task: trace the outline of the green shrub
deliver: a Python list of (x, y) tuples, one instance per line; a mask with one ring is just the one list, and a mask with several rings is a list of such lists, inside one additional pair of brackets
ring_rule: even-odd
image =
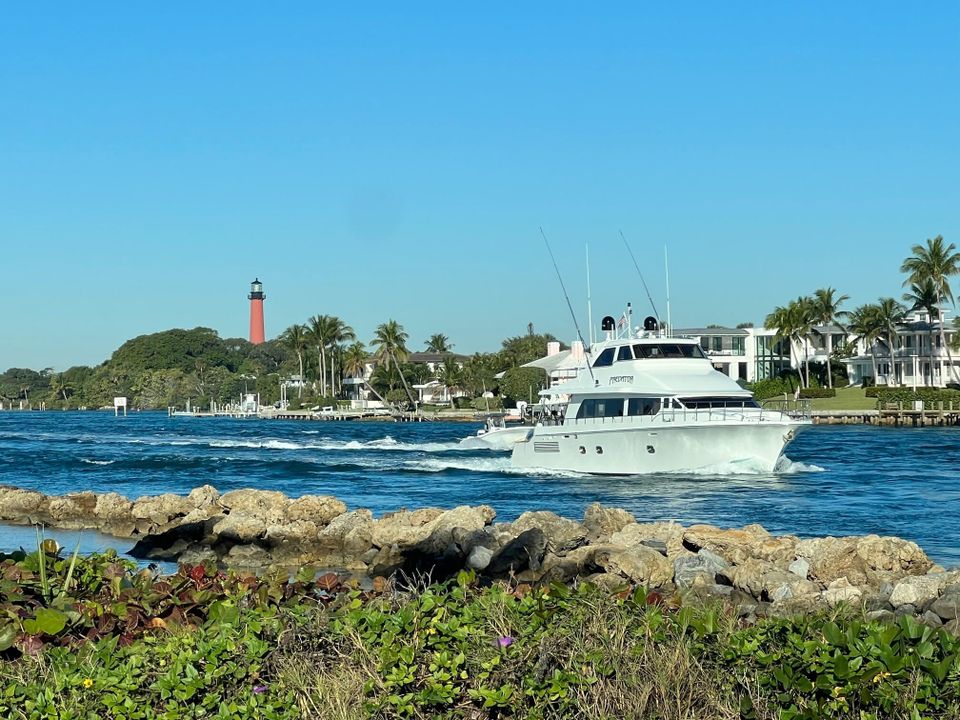
[(490, 411), (497, 411), (503, 409), (503, 403), (502, 398), (498, 397), (485, 398), (482, 397), (478, 398), (474, 398), (470, 403), (471, 408), (478, 411), (486, 411), (488, 407)]
[(828, 398), (837, 396), (834, 388), (812, 387), (810, 388), (804, 388), (800, 389), (799, 396), (801, 398), (805, 398), (809, 399), (816, 398)]
[(763, 400), (784, 395), (792, 395), (795, 391), (796, 385), (792, 383), (786, 378), (770, 378), (757, 381), (748, 387), (754, 394), (755, 399), (759, 400)]

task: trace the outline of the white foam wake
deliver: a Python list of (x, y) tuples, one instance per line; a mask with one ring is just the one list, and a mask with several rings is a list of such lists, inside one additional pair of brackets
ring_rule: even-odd
[(89, 464), (103, 466), (112, 464), (116, 461), (112, 460), (98, 460), (85, 458), (81, 458), (81, 462)]

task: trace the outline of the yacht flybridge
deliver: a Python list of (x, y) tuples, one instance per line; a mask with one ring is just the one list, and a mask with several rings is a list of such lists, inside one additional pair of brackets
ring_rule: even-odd
[(779, 401), (776, 407), (760, 404), (731, 378), (715, 369), (695, 338), (675, 337), (659, 329), (656, 318), (646, 318), (643, 328), (630, 329), (629, 310), (618, 325), (609, 315), (601, 323), (606, 338), (590, 347), (576, 377), (542, 392), (533, 423), (525, 438), (513, 444), (512, 465), (521, 468), (547, 468), (597, 474), (628, 474), (687, 471), (741, 463), (758, 472), (773, 471), (787, 444), (810, 422), (809, 401)]

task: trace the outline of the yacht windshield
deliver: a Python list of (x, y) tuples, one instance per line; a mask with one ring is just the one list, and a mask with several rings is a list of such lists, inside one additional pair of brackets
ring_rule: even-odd
[(634, 355), (637, 359), (646, 358), (654, 359), (659, 358), (691, 358), (704, 359), (706, 357), (699, 345), (690, 343), (647, 343), (634, 345), (633, 350)]
[(758, 408), (759, 404), (752, 398), (746, 397), (698, 397), (696, 398), (678, 398), (684, 407), (688, 409), (734, 408)]

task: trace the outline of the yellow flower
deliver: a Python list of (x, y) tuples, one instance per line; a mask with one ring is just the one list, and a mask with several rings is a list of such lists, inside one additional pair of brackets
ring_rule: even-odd
[(882, 671), (873, 677), (873, 683), (880, 683), (886, 678), (890, 676), (890, 672)]
[(85, 678), (82, 682), (83, 687), (88, 689), (94, 685), (93, 680), (89, 678)]

